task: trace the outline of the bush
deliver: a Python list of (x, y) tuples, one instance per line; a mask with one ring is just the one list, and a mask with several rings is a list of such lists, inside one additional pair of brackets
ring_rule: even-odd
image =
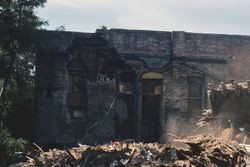
[(13, 138), (8, 130), (4, 129), (1, 129), (0, 132), (0, 149), (2, 153), (8, 154), (21, 151), (25, 151), (27, 143), (27, 141), (25, 141), (25, 140), (21, 138), (17, 139)]
[(5, 125), (6, 125), (6, 116), (8, 115), (9, 111), (11, 111), (13, 107), (11, 103), (9, 102), (5, 102), (7, 101), (6, 99), (8, 98), (3, 98), (3, 96), (1, 100), (0, 98), (0, 154), (8, 154), (20, 151), (25, 151), (25, 150), (27, 143), (24, 139), (21, 138), (17, 139), (11, 136), (11, 134), (7, 129)]

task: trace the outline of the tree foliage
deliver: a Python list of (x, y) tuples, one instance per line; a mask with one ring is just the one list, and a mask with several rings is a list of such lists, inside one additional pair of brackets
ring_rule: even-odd
[(12, 147), (16, 146), (15, 141), (17, 142), (20, 140), (11, 140), (10, 133), (6, 129), (6, 123), (5, 121), (9, 112), (28, 112), (26, 111), (21, 111), (22, 109), (29, 110), (33, 110), (33, 95), (34, 81), (35, 59), (36, 49), (35, 44), (39, 38), (39, 30), (41, 30), (43, 25), (47, 25), (47, 22), (39, 18), (36, 14), (36, 9), (40, 7), (44, 7), (46, 0), (1, 0), (0, 3), (0, 148), (2, 147), (12, 149)]
[(7, 83), (11, 81), (11, 77), (14, 77), (14, 79), (18, 79), (22, 77), (26, 77), (29, 76), (30, 72), (33, 68), (34, 60), (34, 53), (35, 51), (34, 44), (38, 36), (38, 30), (47, 22), (45, 22), (35, 15), (35, 9), (39, 7), (43, 7), (46, 0), (2, 0), (0, 3), (0, 57), (0, 66), (1, 72), (0, 77), (3, 77)]

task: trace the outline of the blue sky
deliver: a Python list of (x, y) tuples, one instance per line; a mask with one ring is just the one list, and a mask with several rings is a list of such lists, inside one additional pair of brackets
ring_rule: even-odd
[(250, 35), (250, 0), (48, 0), (46, 7), (38, 10), (38, 15), (44, 19), (49, 21), (50, 25), (46, 28), (53, 30), (62, 25), (64, 26), (67, 31), (72, 31), (93, 32), (98, 28), (103, 25), (109, 28), (143, 29), (152, 30), (175, 31), (201, 32), (231, 34), (243, 34)]

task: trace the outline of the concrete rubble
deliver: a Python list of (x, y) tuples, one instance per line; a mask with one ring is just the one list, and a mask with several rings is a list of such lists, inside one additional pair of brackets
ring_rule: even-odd
[(245, 167), (250, 166), (250, 155), (245, 148), (236, 143), (211, 136), (203, 135), (195, 135), (197, 136), (177, 137), (171, 144), (149, 143), (134, 142), (130, 140), (124, 141), (119, 141), (111, 142), (108, 144), (93, 146), (84, 145), (80, 144), (76, 147), (62, 150), (56, 149), (52, 149), (46, 152), (41, 149), (38, 150), (34, 153), (26, 155), (27, 161), (17, 164), (17, 166), (59, 166), (68, 166), (91, 167), (112, 167), (135, 166), (147, 167), (148, 166), (162, 166), (184, 167), (182, 166), (190, 167), (225, 166)]

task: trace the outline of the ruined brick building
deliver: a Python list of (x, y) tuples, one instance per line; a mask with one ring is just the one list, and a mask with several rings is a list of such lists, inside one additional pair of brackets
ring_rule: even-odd
[[(201, 113), (202, 109), (209, 107), (207, 102), (206, 91), (207, 83), (216, 83), (233, 79), (240, 81), (244, 81), (250, 78), (250, 36), (193, 33), (179, 31), (175, 32), (111, 29), (99, 29), (94, 33), (58, 32), (45, 32), (51, 39), (51, 47), (43, 48), (37, 58), (36, 81), (36, 120), (35, 124), (37, 140), (43, 143), (75, 143), (80, 142), (89, 144), (102, 143), (115, 139), (132, 138), (147, 141), (164, 141), (172, 118), (191, 118)], [(181, 131), (184, 125), (174, 126), (177, 130)]]

